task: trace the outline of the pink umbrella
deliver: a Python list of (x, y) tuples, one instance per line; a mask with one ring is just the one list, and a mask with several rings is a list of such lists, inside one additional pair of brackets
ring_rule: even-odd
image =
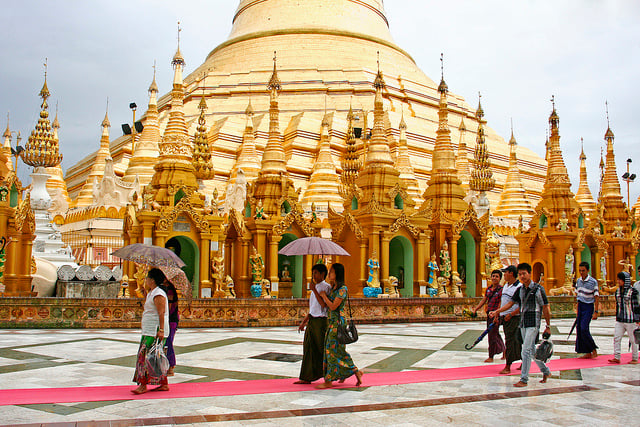
[(111, 255), (140, 264), (142, 264), (159, 267), (161, 266), (182, 267), (186, 265), (173, 251), (162, 247), (138, 243), (128, 245), (113, 252)]
[(176, 267), (172, 267), (160, 266), (159, 268), (162, 270), (166, 277), (177, 289), (181, 291), (183, 296), (184, 296), (190, 301), (192, 297), (192, 286), (187, 277), (185, 273), (182, 269)]
[(306, 237), (294, 240), (281, 249), (278, 253), (282, 255), (290, 256), (305, 255), (338, 255), (351, 256), (347, 251), (337, 244), (330, 240), (318, 237)]

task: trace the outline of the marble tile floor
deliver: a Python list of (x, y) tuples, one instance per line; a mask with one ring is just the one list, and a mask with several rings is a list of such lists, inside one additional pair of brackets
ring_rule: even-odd
[[(556, 372), (547, 384), (538, 384), (539, 374), (533, 374), (527, 389), (515, 389), (512, 385), (519, 377), (511, 376), (412, 384), (268, 394), (174, 399), (133, 400), (0, 406), (0, 425), (95, 425), (99, 426), (152, 425), (342, 425), (374, 426), (381, 425), (509, 425), (564, 426), (592, 424), (603, 425), (637, 425), (637, 413), (632, 409), (640, 405), (640, 365), (620, 365)], [(139, 338), (139, 330), (0, 330), (0, 389), (118, 385), (131, 384)], [(266, 328), (180, 329), (176, 337), (178, 368), (169, 383), (281, 378), (296, 378), (299, 371), (303, 336), (293, 327)], [(486, 339), (470, 351), (464, 350), (464, 344), (471, 344), (487, 325), (483, 322), (359, 325), (360, 341), (347, 347), (356, 363), (365, 372), (391, 372), (482, 365), (487, 355)], [(555, 358), (574, 357), (573, 346), (575, 335), (566, 340), (573, 319), (554, 320)], [(612, 354), (614, 318), (601, 318), (591, 324), (601, 354)], [(503, 362), (498, 356), (494, 363), (497, 372), (502, 368)], [(627, 351), (627, 337), (623, 341), (623, 352)]]

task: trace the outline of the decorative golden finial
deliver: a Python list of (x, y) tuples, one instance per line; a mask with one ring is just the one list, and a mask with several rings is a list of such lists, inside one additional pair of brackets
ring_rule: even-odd
[(273, 91), (275, 90), (277, 91), (281, 89), (281, 82), (278, 77), (277, 72), (277, 51), (274, 51), (273, 62), (273, 72), (268, 84), (267, 88)]
[(110, 122), (108, 118), (109, 99), (107, 96), (106, 103), (106, 110), (104, 119), (102, 123), (102, 127), (104, 128), (111, 127)]
[(49, 120), (48, 106), (46, 100), (50, 95), (46, 82), (47, 68), (47, 60), (45, 60), (45, 81), (42, 89), (40, 93), (42, 100), (40, 116), (35, 128), (29, 137), (21, 156), (25, 163), (35, 168), (40, 167), (51, 167), (59, 165), (62, 160), (62, 156), (59, 152), (58, 143), (56, 139)]
[(159, 90), (156, 81), (156, 60), (154, 60), (153, 71), (153, 78), (152, 82), (149, 87), (148, 92), (151, 94), (153, 92), (157, 93)]
[(584, 141), (582, 137), (581, 138), (581, 153), (579, 159), (582, 160), (586, 160), (586, 156), (584, 152)]
[(607, 124), (609, 128), (610, 126), (609, 116), (608, 107), (608, 100), (605, 100), (605, 106), (606, 114)]
[(378, 69), (376, 77), (373, 84), (376, 89), (384, 89), (386, 85), (381, 71), (380, 68), (380, 53), (381, 52), (377, 51), (377, 63)]
[(441, 81), (438, 87), (438, 91), (441, 93), (445, 93), (448, 92), (448, 87), (445, 81), (444, 80), (444, 64), (443, 53), (441, 53), (440, 62), (441, 60)]
[(478, 100), (478, 107), (476, 111), (476, 116), (480, 121), (484, 116), (484, 111), (481, 105), (481, 98), (482, 96), (480, 90), (478, 93), (479, 102)]
[(180, 26), (180, 21), (178, 21), (178, 25), (177, 42), (178, 44), (177, 49), (172, 61), (172, 65), (174, 68), (179, 65), (184, 67), (185, 63), (185, 61), (180, 51), (180, 33), (182, 30)]

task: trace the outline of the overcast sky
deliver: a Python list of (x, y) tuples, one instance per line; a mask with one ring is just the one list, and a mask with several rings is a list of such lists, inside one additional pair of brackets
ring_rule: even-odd
[[(615, 136), (616, 158), (619, 176), (626, 170), (626, 159), (632, 157), (631, 171), (640, 175), (640, 123), (638, 110), (640, 106), (640, 2), (636, 0), (562, 0), (558, 1), (512, 0), (458, 0), (454, 1), (388, 0), (384, 3), (395, 43), (411, 54), (421, 69), (435, 81), (440, 75), (439, 52), (445, 53), (445, 77), (451, 91), (464, 97), (473, 106), (480, 90), (488, 124), (508, 141), (512, 118), (517, 142), (544, 157), (544, 143), (551, 108), (550, 97), (555, 94), (560, 123), (561, 145), (575, 192), (579, 181), (578, 162), (581, 136), (584, 140), (592, 194), (597, 195), (599, 175), (598, 164), (606, 126), (605, 101), (609, 103), (610, 124)], [(9, 127), (27, 137), (37, 122), (40, 100), (37, 95), (43, 83), (43, 61), (48, 58), (51, 117), (55, 116), (55, 104), (59, 102), (60, 139), (64, 170), (97, 149), (108, 96), (112, 139), (121, 134), (120, 124), (132, 121), (128, 104), (134, 101), (145, 110), (154, 59), (158, 61), (157, 80), (161, 93), (169, 92), (172, 76), (170, 61), (176, 48), (176, 21), (182, 21), (181, 50), (187, 62), (185, 76), (202, 63), (211, 50), (228, 38), (237, 0), (60, 0), (56, 1), (26, 0), (4, 3), (0, 75), (0, 114), (12, 113)], [(640, 193), (640, 179), (631, 185), (632, 206)], [(28, 183), (25, 164), (20, 165), (22, 181)], [(7, 120), (0, 115), (0, 127), (4, 130)], [(621, 182), (625, 199), (627, 185)]]

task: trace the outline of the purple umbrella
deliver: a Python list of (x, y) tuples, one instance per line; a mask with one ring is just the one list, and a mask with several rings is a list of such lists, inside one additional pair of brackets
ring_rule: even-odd
[(136, 263), (159, 267), (161, 266), (170, 267), (182, 267), (186, 265), (173, 251), (162, 247), (138, 243), (134, 244), (128, 245), (113, 252), (111, 255), (118, 257), (125, 260), (131, 261)]
[(338, 255), (351, 256), (347, 251), (337, 244), (327, 239), (316, 237), (306, 237), (294, 240), (281, 249), (278, 253), (282, 255), (290, 256), (305, 255)]

